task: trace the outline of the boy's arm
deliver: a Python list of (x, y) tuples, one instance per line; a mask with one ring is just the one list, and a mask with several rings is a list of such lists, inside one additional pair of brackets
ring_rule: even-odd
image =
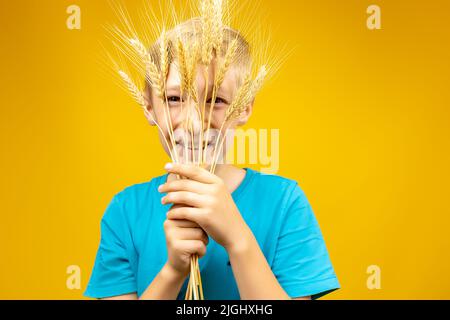
[[(233, 247), (227, 249), (234, 276), (236, 280), (240, 293), (241, 299), (246, 300), (261, 300), (259, 299), (280, 300), (291, 299), (281, 286), (272, 271), (256, 240), (249, 229), (248, 236), (240, 238), (243, 239)], [(311, 297), (301, 297), (294, 300), (309, 300)]]
[(158, 274), (138, 300), (176, 300), (177, 297), (180, 291), (186, 277), (184, 277), (170, 267), (170, 265), (166, 263)]
[(102, 298), (98, 300), (137, 300), (138, 298), (136, 293), (131, 293), (133, 294), (129, 294), (121, 295), (112, 297)]
[(99, 300), (176, 300), (184, 281), (184, 277), (181, 276), (175, 271), (166, 263), (161, 270), (151, 283), (143, 294), (139, 297), (134, 293), (127, 294), (111, 297), (104, 298)]

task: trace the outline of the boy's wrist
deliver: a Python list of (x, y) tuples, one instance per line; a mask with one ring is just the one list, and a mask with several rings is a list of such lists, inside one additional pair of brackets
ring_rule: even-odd
[(167, 262), (163, 267), (161, 270), (161, 275), (168, 281), (172, 283), (174, 283), (183, 282), (185, 279), (187, 275), (184, 275), (180, 272), (174, 268)]
[(238, 238), (225, 248), (227, 252), (230, 257), (246, 255), (247, 253), (251, 251), (254, 246), (257, 242), (253, 234), (249, 228), (247, 228), (245, 232)]

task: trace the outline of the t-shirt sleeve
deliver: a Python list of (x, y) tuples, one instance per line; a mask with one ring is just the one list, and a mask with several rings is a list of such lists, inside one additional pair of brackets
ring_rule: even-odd
[(83, 296), (95, 298), (102, 298), (137, 292), (137, 284), (130, 260), (131, 252), (128, 228), (128, 224), (124, 215), (118, 195), (115, 195), (109, 204), (105, 212), (101, 221), (101, 238), (91, 276), (86, 290)]
[(292, 298), (311, 296), (313, 300), (318, 298), (339, 288), (340, 286), (329, 257), (325, 243), (319, 226), (312, 209), (304, 193), (296, 183), (287, 201), (285, 215), (280, 230), (272, 269), (280, 284), (286, 292)]

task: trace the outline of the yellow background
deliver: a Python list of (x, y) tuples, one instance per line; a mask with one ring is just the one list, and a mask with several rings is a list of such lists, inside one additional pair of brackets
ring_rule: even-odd
[[(449, 2), (444, 0), (412, 1), (315, 1), (282, 0), (261, 2), (261, 11), (270, 13), (276, 41), (299, 45), (273, 81), (264, 89), (258, 99), (250, 128), (280, 128), (280, 174), (297, 180), (309, 198), (322, 229), (342, 289), (326, 297), (336, 299), (413, 299), (450, 298), (449, 256), (450, 128)], [(129, 185), (146, 181), (163, 173), (162, 167), (167, 160), (156, 138), (156, 130), (150, 129), (136, 104), (102, 70), (98, 60), (102, 50), (99, 44), (105, 33), (103, 26), (115, 19), (110, 6), (104, 0), (44, 1), (0, 1), (0, 65), (1, 141), (0, 298), (55, 299), (80, 299), (90, 275), (99, 241), (99, 222), (107, 204), (114, 194)], [(369, 31), (366, 26), (366, 9), (372, 3), (379, 4), (382, 14), (382, 30)], [(71, 3), (81, 6), (82, 30), (72, 31), (66, 28), (66, 9)], [(66, 267), (79, 264), (82, 272), (82, 290), (67, 290)], [(368, 290), (366, 268), (373, 264), (381, 267), (381, 290)], [(141, 1), (127, 1), (130, 11), (139, 6)]]

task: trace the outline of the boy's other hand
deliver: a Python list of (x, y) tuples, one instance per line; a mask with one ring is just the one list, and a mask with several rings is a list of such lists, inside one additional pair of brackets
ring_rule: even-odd
[(177, 220), (167, 219), (164, 223), (164, 229), (166, 237), (166, 241), (168, 250), (168, 259), (167, 264), (180, 276), (185, 277), (189, 274), (190, 268), (190, 259), (192, 255), (197, 254), (200, 258), (206, 254), (206, 247), (208, 243), (208, 235), (201, 229), (197, 223), (186, 220)]

